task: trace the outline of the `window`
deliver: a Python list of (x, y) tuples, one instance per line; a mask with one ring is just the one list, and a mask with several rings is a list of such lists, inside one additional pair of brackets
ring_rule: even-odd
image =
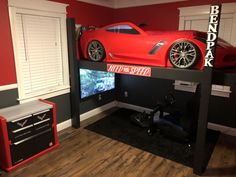
[[(201, 6), (187, 7), (179, 8), (180, 11), (179, 30), (190, 30), (207, 31), (209, 16), (210, 5), (205, 5)], [(236, 46), (236, 3), (223, 3), (222, 6), (221, 18), (220, 25), (219, 34), (220, 40), (218, 40), (218, 45), (231, 45)], [(229, 97), (231, 92), (230, 90), (230, 86), (218, 85), (212, 85), (212, 90), (211, 94), (217, 96), (225, 97)], [(174, 85), (176, 90), (182, 90), (184, 91), (195, 92), (197, 83), (195, 83), (179, 81), (175, 81)], [(222, 42), (225, 41), (227, 42)]]
[[(10, 7), (11, 27), (14, 46), (15, 61), (16, 65), (19, 99), (21, 103), (36, 98), (47, 98), (60, 95), (69, 92), (68, 56), (67, 51), (66, 24), (65, 5), (63, 5), (64, 9), (63, 14), (52, 12), (57, 8), (58, 3), (44, 1), (40, 1), (33, 4), (26, 0), (22, 4), (16, 3), (22, 0), (14, 0), (9, 2)], [(48, 4), (51, 5), (55, 5), (54, 10), (46, 9), (45, 8)], [(39, 11), (41, 6), (43, 5), (44, 11)], [(25, 3), (26, 7), (22, 7)]]
[(129, 25), (119, 25), (115, 26), (112, 26), (107, 28), (106, 31), (118, 33), (129, 34), (139, 34), (139, 32), (135, 29)]

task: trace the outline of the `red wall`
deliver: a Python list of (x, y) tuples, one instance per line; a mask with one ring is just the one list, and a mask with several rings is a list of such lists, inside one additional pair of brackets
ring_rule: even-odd
[[(10, 25), (8, 11), (8, 7), (7, 0), (0, 0), (0, 86), (5, 85), (12, 84), (16, 83), (16, 76), (14, 60), (14, 55), (13, 51), (12, 40), (10, 30)], [(69, 4), (69, 7), (67, 7), (68, 17), (72, 17), (76, 19), (76, 23), (79, 23), (85, 25), (89, 25), (102, 26), (107, 24), (112, 23), (113, 17), (113, 9), (95, 5), (87, 4), (88, 3), (79, 2), (75, 0), (52, 0), (59, 2)]]
[(151, 28), (161, 30), (176, 30), (178, 29), (179, 21), (179, 12), (178, 8), (181, 7), (191, 6), (202, 5), (217, 3), (219, 3), (236, 2), (236, 0), (190, 0), (186, 1), (174, 3), (162, 4), (144, 6), (128, 8), (116, 9), (114, 13), (114, 22), (130, 21), (138, 25), (139, 24), (144, 23), (151, 27)]
[(97, 27), (106, 25), (112, 23), (113, 19), (113, 9), (101, 6), (95, 5), (90, 4), (82, 2), (79, 2), (75, 0), (50, 0), (53, 1), (60, 2), (62, 3), (69, 4), (68, 8), (67, 6), (68, 17), (74, 18), (76, 19), (76, 23), (86, 25), (92, 25), (97, 26)]
[[(76, 19), (76, 23), (85, 25), (89, 25), (102, 26), (113, 22), (126, 21), (130, 21), (136, 23), (136, 24), (145, 23), (153, 27), (161, 30), (164, 29), (173, 30), (178, 29), (179, 14), (178, 7), (181, 7), (197, 5), (209, 4), (217, 2), (236, 2), (236, 0), (223, 0), (219, 1), (213, 0), (192, 0), (176, 3), (163, 4), (139, 7), (118, 9), (114, 10), (110, 8), (79, 2), (75, 0), (51, 0), (54, 1), (69, 4), (68, 8), (67, 6), (68, 17), (72, 17)], [(16, 76), (12, 43), (9, 20), (8, 11), (7, 0), (0, 0), (0, 86), (5, 85), (16, 83)]]
[(6, 85), (16, 83), (16, 79), (15, 68), (13, 50), (11, 37), (10, 28), (10, 24), (9, 20), (8, 9), (7, 0), (1, 0), (0, 3), (0, 86), (2, 85)]

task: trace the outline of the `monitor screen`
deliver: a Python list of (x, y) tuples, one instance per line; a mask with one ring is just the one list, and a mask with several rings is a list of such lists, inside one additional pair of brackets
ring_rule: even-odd
[(80, 69), (80, 88), (81, 98), (89, 97), (89, 96), (104, 92), (115, 88), (115, 74), (113, 73), (99, 71), (84, 69)]

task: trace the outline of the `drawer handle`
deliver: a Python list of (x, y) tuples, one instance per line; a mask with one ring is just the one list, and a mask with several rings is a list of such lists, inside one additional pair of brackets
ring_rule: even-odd
[(36, 125), (49, 121), (50, 121), (49, 117), (48, 119), (46, 119), (36, 123), (33, 124)]
[(37, 117), (39, 120), (43, 120), (45, 118), (46, 114), (41, 115), (43, 116), (37, 116)]
[(16, 133), (23, 130), (34, 126), (32, 125), (28, 125), (30, 126), (27, 126), (23, 128), (21, 128), (13, 131), (11, 132)]
[(10, 122), (14, 123), (27, 118), (31, 117), (33, 115), (30, 115), (23, 117), (12, 121)]
[(20, 141), (13, 143), (14, 145), (18, 145), (23, 143), (27, 141), (37, 137), (41, 135), (51, 131), (51, 129), (47, 129), (49, 130), (46, 130), (37, 134), (30, 137), (24, 139)]
[(43, 111), (41, 111), (34, 114), (32, 115), (36, 115), (44, 113), (49, 111), (49, 109)]
[(16, 139), (31, 133), (33, 132), (30, 130), (28, 131), (27, 131), (22, 134), (20, 134), (14, 137)]
[(28, 121), (28, 119), (24, 120), (21, 124), (21, 122), (17, 122), (17, 125), (21, 126), (19, 127), (24, 127), (24, 126)]
[(36, 128), (37, 131), (42, 129), (46, 127), (46, 128), (51, 126), (49, 125), (51, 124), (46, 124), (40, 127)]

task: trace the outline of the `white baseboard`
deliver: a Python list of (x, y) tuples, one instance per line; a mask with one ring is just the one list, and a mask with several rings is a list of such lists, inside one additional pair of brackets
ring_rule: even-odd
[(117, 107), (117, 101), (112, 101), (114, 102), (111, 102), (100, 107), (99, 107), (87, 112), (80, 115), (80, 121), (83, 121), (91, 117), (101, 113), (104, 111), (105, 111), (114, 107)]
[(236, 128), (233, 128), (217, 124), (213, 123), (208, 123), (208, 128), (213, 130), (220, 131), (221, 133), (233, 136), (236, 136)]
[(58, 124), (57, 125), (57, 130), (58, 132), (72, 126), (72, 120), (70, 119), (67, 120)]
[(2, 91), (14, 89), (18, 88), (17, 84), (8, 84), (10, 85), (6, 85), (0, 86), (0, 91)]
[(148, 113), (152, 111), (152, 109), (147, 108), (143, 107), (130, 104), (122, 102), (116, 102), (118, 103), (117, 106), (121, 108), (125, 108), (130, 109), (141, 112), (146, 111)]
[[(137, 110), (137, 111), (146, 110), (146, 108), (144, 108), (137, 106), (120, 102), (114, 101), (112, 102), (111, 102), (102, 106), (89, 111), (80, 115), (80, 121), (83, 121), (89, 119), (91, 117), (101, 113), (104, 111), (108, 110), (114, 107), (120, 107)], [(72, 126), (72, 120), (70, 119), (67, 120), (58, 124), (57, 125), (57, 130), (58, 132)]]
[[(223, 126), (218, 124), (210, 123), (209, 121), (208, 126), (208, 128), (213, 130), (220, 131), (222, 133), (233, 136), (236, 136), (236, 128), (230, 128), (232, 127)], [(141, 112), (145, 111), (148, 112), (152, 111), (152, 109), (147, 108), (143, 107), (130, 104), (121, 102), (118, 102), (118, 107), (122, 108), (126, 108)]]
[[(103, 112), (104, 111), (105, 111), (114, 107), (117, 107), (117, 101), (112, 101), (114, 102), (111, 102), (107, 104), (100, 107), (94, 109), (85, 113), (80, 115), (80, 121), (82, 121), (87, 119), (98, 114)], [(58, 124), (57, 125), (57, 130), (58, 132), (72, 126), (72, 120), (70, 119), (67, 120)]]
[[(90, 117), (94, 116), (114, 107), (124, 108), (131, 109), (133, 110), (142, 112), (145, 111), (148, 113), (152, 111), (152, 109), (147, 108), (130, 104), (121, 102), (114, 101), (100, 107), (94, 109), (85, 113), (80, 115), (80, 121), (83, 121), (90, 118)], [(233, 136), (236, 136), (236, 128), (233, 128), (217, 124), (212, 123), (208, 123), (208, 128), (214, 130), (219, 131), (225, 134)], [(61, 123), (57, 124), (57, 130), (58, 132), (62, 130), (72, 126), (72, 120), (70, 119), (67, 120)]]

